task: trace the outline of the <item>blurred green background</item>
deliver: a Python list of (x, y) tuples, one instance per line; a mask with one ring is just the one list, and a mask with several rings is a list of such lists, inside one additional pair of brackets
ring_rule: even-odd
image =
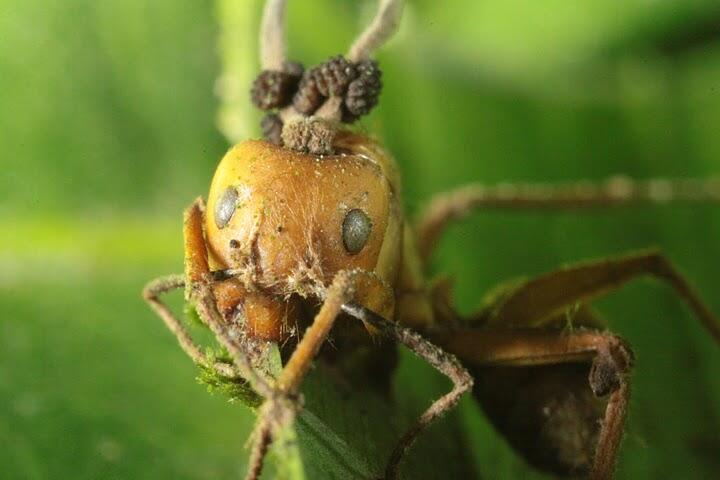
[[(193, 380), (196, 372), (164, 327), (139, 298), (140, 288), (150, 277), (181, 270), (181, 211), (194, 197), (205, 194), (215, 165), (228, 145), (217, 124), (235, 138), (256, 135), (258, 115), (247, 101), (247, 85), (257, 71), (255, 39), (260, 0), (26, 0), (0, 0), (0, 461), (2, 479), (236, 478), (245, 466), (244, 442), (252, 421), (246, 409), (209, 394)], [(635, 177), (710, 176), (720, 171), (720, 11), (715, 0), (542, 0), (409, 0), (401, 32), (380, 55), (385, 87), (379, 108), (360, 125), (385, 141), (403, 169), (406, 206), (412, 215), (432, 194), (469, 181), (559, 181), (624, 173)], [(720, 352), (669, 290), (650, 282), (637, 282), (600, 305), (613, 327), (634, 345), (637, 356), (634, 396), (618, 474), (619, 478), (720, 478)], [(495, 282), (518, 275), (540, 273), (566, 262), (659, 245), (697, 285), (715, 311), (720, 311), (720, 213), (717, 207), (672, 206), (587, 214), (480, 213), (449, 231), (432, 266), (433, 272), (450, 272), (456, 279), (458, 303), (468, 311)], [(374, 2), (339, 0), (290, 1), (289, 16), (290, 54), (309, 65), (344, 50), (374, 10)], [(494, 433), (473, 402), (467, 399), (445, 427), (434, 429), (418, 448), (442, 450), (443, 431), (450, 431), (465, 452), (459, 455), (486, 479), (535, 477)], [(404, 356), (396, 396), (419, 398), (419, 406), (448, 387), (419, 363)]]

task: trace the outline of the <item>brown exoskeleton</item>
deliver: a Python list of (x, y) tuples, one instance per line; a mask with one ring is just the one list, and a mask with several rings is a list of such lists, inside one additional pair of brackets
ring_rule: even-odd
[[(400, 464), (416, 437), (471, 389), (498, 430), (533, 466), (563, 475), (587, 475), (595, 480), (611, 478), (626, 416), (633, 356), (628, 344), (608, 331), (590, 307), (592, 301), (641, 276), (652, 276), (671, 285), (715, 339), (720, 342), (720, 323), (664, 255), (650, 251), (579, 264), (497, 289), (478, 314), (463, 319), (455, 310), (443, 285), (429, 287), (421, 269), (447, 223), (480, 207), (565, 208), (614, 206), (671, 199), (691, 201), (720, 200), (720, 187), (712, 181), (653, 181), (642, 183), (618, 178), (599, 185), (468, 187), (435, 198), (417, 225), (409, 226), (402, 214), (399, 174), (391, 156), (376, 141), (340, 127), (367, 112), (376, 102), (380, 84), (377, 66), (368, 58), (393, 32), (403, 7), (400, 0), (381, 0), (378, 15), (343, 58), (337, 57), (304, 74), (286, 61), (282, 29), (285, 1), (267, 0), (261, 32), (262, 71), (252, 95), (259, 108), (278, 111), (263, 122), (267, 140), (247, 140), (233, 147), (218, 165), (206, 204), (199, 198), (185, 211), (185, 274), (161, 278), (148, 284), (143, 294), (195, 362), (226, 377), (245, 379), (262, 398), (247, 479), (259, 478), (265, 454), (275, 434), (296, 416), (301, 383), (337, 320), (342, 319), (332, 334), (364, 342), (360, 337), (383, 335), (403, 344), (452, 380), (454, 388), (431, 405), (399, 440), (388, 461), (384, 478), (398, 478)], [(181, 286), (202, 319), (232, 356), (232, 363), (208, 359), (158, 296)], [(259, 360), (267, 343), (283, 345), (284, 365), (276, 379), (264, 370)], [(387, 354), (385, 345), (377, 344), (377, 357)], [(573, 328), (565, 328), (571, 311)]]

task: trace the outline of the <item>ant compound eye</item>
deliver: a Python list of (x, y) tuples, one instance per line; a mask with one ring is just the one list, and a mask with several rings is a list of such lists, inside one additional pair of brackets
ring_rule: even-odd
[(220, 229), (224, 228), (230, 221), (236, 209), (238, 197), (237, 189), (229, 185), (220, 196), (215, 205), (214, 213), (216, 226)]
[(365, 212), (359, 209), (352, 209), (346, 215), (342, 224), (342, 237), (344, 246), (347, 252), (351, 254), (356, 254), (360, 252), (367, 242), (372, 229), (372, 222)]

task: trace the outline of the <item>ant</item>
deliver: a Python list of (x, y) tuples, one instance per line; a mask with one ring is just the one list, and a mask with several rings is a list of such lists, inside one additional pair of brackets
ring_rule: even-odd
[[(391, 156), (376, 140), (345, 128), (376, 106), (381, 88), (380, 69), (370, 56), (393, 35), (402, 15), (402, 0), (380, 0), (377, 15), (344, 56), (337, 56), (309, 70), (286, 60), (284, 32), (285, 0), (267, 0), (260, 29), (261, 72), (252, 87), (254, 105), (269, 112), (262, 123), (265, 140), (246, 140), (231, 148), (217, 167), (206, 203), (198, 197), (184, 214), (185, 274), (158, 278), (144, 287), (144, 298), (166, 323), (192, 361), (224, 378), (244, 381), (262, 400), (246, 479), (258, 479), (271, 442), (299, 413), (301, 384), (330, 334), (349, 337), (347, 348), (368, 338), (386, 338), (403, 345), (453, 381), (452, 390), (433, 402), (401, 437), (388, 459), (384, 479), (398, 479), (401, 462), (420, 433), (472, 391), (498, 430), (528, 462), (545, 471), (600, 480), (612, 478), (627, 413), (633, 355), (630, 345), (608, 330), (589, 304), (638, 277), (651, 276), (670, 285), (716, 341), (720, 342), (720, 322), (672, 263), (658, 251), (646, 251), (572, 265), (531, 279), (506, 285), (494, 292), (480, 313), (463, 318), (452, 305), (446, 285), (429, 286), (422, 270), (447, 224), (483, 207), (574, 209), (672, 201), (720, 201), (720, 186), (712, 180), (653, 180), (642, 183), (619, 177), (600, 184), (469, 186), (434, 198), (415, 226), (403, 219), (399, 173)], [(230, 362), (206, 355), (159, 297), (178, 287), (231, 357)], [(283, 370), (274, 377), (262, 363), (263, 354), (272, 343), (282, 346)], [(388, 353), (385, 343), (370, 341), (378, 358)], [(561, 405), (554, 404), (558, 390), (571, 393)], [(523, 408), (508, 409), (508, 398), (519, 399)]]

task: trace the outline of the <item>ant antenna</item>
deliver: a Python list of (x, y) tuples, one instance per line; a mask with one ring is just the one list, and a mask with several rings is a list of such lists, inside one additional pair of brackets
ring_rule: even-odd
[(369, 26), (357, 37), (346, 56), (335, 56), (313, 68), (306, 70), (299, 64), (287, 61), (284, 27), (286, 0), (266, 0), (260, 31), (260, 51), (262, 71), (254, 82), (251, 93), (253, 102), (258, 108), (271, 112), (262, 119), (262, 127), (265, 138), (271, 142), (298, 151), (320, 155), (332, 154), (333, 144), (340, 123), (352, 123), (369, 112), (377, 104), (382, 85), (381, 74), (376, 62), (370, 59), (373, 53), (395, 33), (399, 24), (405, 0), (379, 0), (378, 11)]

